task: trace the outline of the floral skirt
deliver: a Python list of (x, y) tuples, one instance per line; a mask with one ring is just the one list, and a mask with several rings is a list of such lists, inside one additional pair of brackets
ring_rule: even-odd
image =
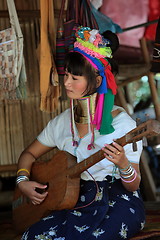
[(107, 176), (106, 181), (98, 182), (81, 180), (81, 185), (79, 199), (74, 209), (70, 210), (53, 211), (49, 216), (42, 219), (30, 227), (22, 236), (21, 240), (97, 240), (110, 240), (129, 239), (132, 237), (144, 227), (145, 221), (145, 213), (142, 199), (139, 190), (132, 192), (127, 191), (123, 186), (120, 180), (116, 180), (112, 183), (110, 176)]

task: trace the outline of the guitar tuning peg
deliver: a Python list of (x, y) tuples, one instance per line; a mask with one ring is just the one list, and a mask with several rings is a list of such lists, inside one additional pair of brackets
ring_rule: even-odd
[(136, 118), (136, 124), (138, 127), (141, 123), (141, 122), (140, 118)]
[(138, 143), (134, 142), (133, 141), (132, 146), (134, 152), (137, 151), (137, 144)]
[(143, 146), (146, 147), (148, 146), (147, 138), (145, 137), (143, 137), (142, 142), (143, 142)]
[(147, 112), (145, 115), (146, 119), (146, 121), (149, 120), (149, 114)]

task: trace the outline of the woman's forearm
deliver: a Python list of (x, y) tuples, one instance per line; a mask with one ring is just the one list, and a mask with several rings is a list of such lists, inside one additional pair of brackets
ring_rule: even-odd
[[(18, 169), (16, 169), (20, 172), (19, 173), (18, 175), (22, 175), (23, 172), (23, 175), (27, 175), (26, 174), (28, 170), (29, 174), (31, 172), (31, 168), (34, 161), (35, 161), (35, 157), (30, 152), (26, 151), (24, 151), (20, 156), (18, 162)], [(26, 169), (27, 171), (21, 171), (19, 170), (23, 169), (21, 170)]]

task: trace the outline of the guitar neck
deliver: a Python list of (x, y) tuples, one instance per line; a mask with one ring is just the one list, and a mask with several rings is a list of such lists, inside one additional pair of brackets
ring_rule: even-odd
[[(144, 138), (145, 137), (147, 138), (159, 135), (160, 133), (160, 123), (156, 120), (151, 120), (151, 119), (145, 122), (144, 122), (135, 128), (133, 129), (125, 135), (120, 138), (115, 140), (118, 144), (122, 146), (122, 147), (126, 145), (126, 144), (133, 143), (133, 151), (136, 151), (136, 142)], [(99, 150), (99, 151), (79, 163), (78, 163), (67, 170), (67, 174), (72, 178), (73, 177), (77, 177), (84, 171), (100, 161), (104, 158), (104, 152), (101, 150)]]
[[(103, 150), (99, 150), (99, 151), (95, 153), (89, 157), (79, 163), (78, 163), (75, 165), (69, 168), (67, 172), (70, 177), (73, 178), (77, 177), (84, 171), (91, 167), (95, 164), (102, 160), (103, 158), (104, 160), (104, 154)], [(123, 146), (127, 144), (125, 136), (124, 136), (120, 138), (115, 141), (116, 142), (120, 145)]]

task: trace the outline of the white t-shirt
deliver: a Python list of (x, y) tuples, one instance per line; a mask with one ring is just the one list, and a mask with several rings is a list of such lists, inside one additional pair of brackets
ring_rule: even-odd
[[(131, 130), (136, 127), (136, 123), (121, 107), (114, 106), (113, 110), (119, 108), (123, 111), (115, 117), (113, 119), (112, 125), (115, 130), (113, 133), (105, 135), (100, 135), (99, 131), (95, 129), (94, 133), (95, 135), (95, 139), (94, 144), (95, 148), (89, 151), (87, 148), (91, 141), (91, 133), (89, 133), (80, 139), (78, 136), (78, 132), (75, 126), (75, 140), (77, 140), (79, 144), (78, 147), (73, 146), (72, 142), (72, 138), (70, 122), (70, 109), (65, 110), (64, 112), (57, 116), (52, 120), (51, 119), (47, 125), (37, 138), (38, 141), (47, 146), (52, 147), (56, 147), (60, 150), (66, 151), (73, 155), (77, 157), (77, 162), (80, 162), (101, 149), (105, 143), (109, 144), (113, 142), (113, 139), (117, 139), (121, 137)], [(114, 164), (105, 158), (100, 161), (93, 166), (88, 169), (89, 173), (93, 176), (96, 181), (100, 181), (104, 180), (107, 175), (113, 176)], [(142, 150), (142, 141), (137, 141), (137, 151), (134, 152), (132, 144), (128, 144), (124, 146), (125, 153), (129, 161), (133, 163), (139, 163), (140, 157)], [(81, 174), (81, 178), (85, 180), (93, 180), (86, 170)], [(116, 178), (120, 178), (118, 168), (114, 175)]]

